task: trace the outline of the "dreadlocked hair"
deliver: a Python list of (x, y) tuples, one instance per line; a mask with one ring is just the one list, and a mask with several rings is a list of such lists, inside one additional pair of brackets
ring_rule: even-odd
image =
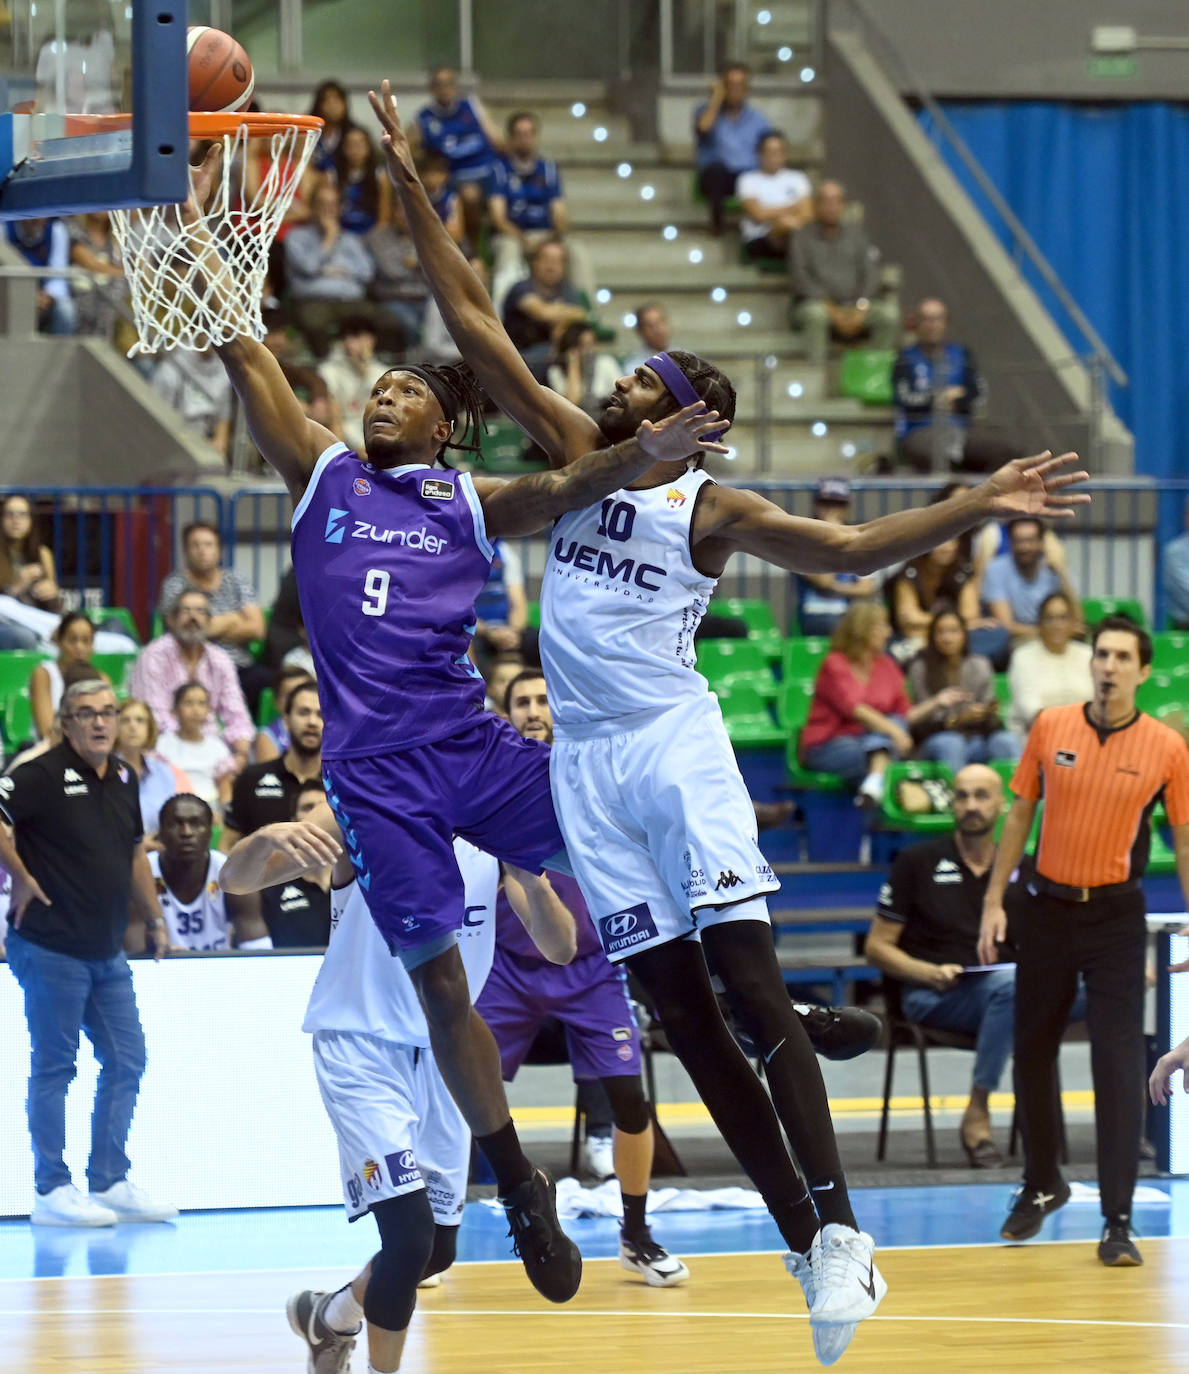
[(728, 377), (717, 367), (698, 355), (682, 350), (668, 349), (668, 356), (680, 369), (708, 409), (716, 411), (722, 419), (733, 422), (736, 410), (736, 392)]
[(418, 365), (418, 369), (432, 379), (435, 388), (444, 392), (451, 403), (446, 416), (454, 422), (454, 432), (443, 448), (472, 454), (482, 460), (482, 439), (489, 431), (483, 413), (488, 398), (467, 364), (432, 365), (427, 363)]

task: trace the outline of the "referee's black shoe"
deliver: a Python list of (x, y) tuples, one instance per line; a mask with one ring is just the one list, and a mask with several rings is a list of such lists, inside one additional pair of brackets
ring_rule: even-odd
[(578, 1248), (562, 1229), (557, 1217), (555, 1205), (556, 1186), (544, 1169), (535, 1167), (531, 1178), (500, 1200), (508, 1218), (514, 1253), (521, 1259), (530, 1282), (548, 1300), (558, 1303), (566, 1302), (577, 1293), (581, 1279), (582, 1261)]
[(1132, 1238), (1129, 1225), (1125, 1222), (1107, 1222), (1097, 1251), (1098, 1257), (1103, 1264), (1112, 1267), (1135, 1267), (1143, 1264), (1143, 1258)]
[(1062, 1179), (1050, 1193), (1024, 1183), (1017, 1189), (1007, 1216), (999, 1234), (1004, 1240), (1016, 1242), (1027, 1240), (1038, 1234), (1046, 1217), (1066, 1204), (1072, 1194), (1069, 1186)]
[(853, 1007), (826, 1007), (796, 1002), (793, 1006), (816, 1052), (831, 1061), (849, 1060), (863, 1054), (877, 1043), (882, 1033), (882, 1023), (878, 1017), (864, 1009)]

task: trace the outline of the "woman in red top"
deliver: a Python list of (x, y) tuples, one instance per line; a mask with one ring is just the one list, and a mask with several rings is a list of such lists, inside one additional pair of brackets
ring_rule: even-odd
[(911, 706), (906, 694), (904, 674), (885, 649), (892, 632), (885, 608), (872, 602), (852, 605), (838, 624), (818, 674), (809, 716), (800, 738), (798, 754), (805, 768), (836, 774), (849, 784), (857, 786), (859, 803), (877, 804), (882, 800), (886, 767), (892, 759), (911, 754), (914, 744), (907, 725), (920, 710)]

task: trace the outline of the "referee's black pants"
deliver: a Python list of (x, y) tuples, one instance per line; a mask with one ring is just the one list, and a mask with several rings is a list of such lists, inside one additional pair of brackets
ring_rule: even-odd
[(1110, 1221), (1128, 1220), (1138, 1168), (1145, 1073), (1143, 1030), (1146, 942), (1145, 907), (1142, 891), (1111, 894), (1082, 904), (1030, 893), (1012, 930), (1018, 952), (1015, 1010), (1015, 1058), (1018, 1101), (1025, 1154), (1025, 1184), (1030, 1190), (1049, 1191), (1059, 1182), (1060, 1112), (1056, 1070), (1059, 1048), (1080, 973), (1085, 978), (1095, 1111), (1099, 1186), (1103, 1215)]

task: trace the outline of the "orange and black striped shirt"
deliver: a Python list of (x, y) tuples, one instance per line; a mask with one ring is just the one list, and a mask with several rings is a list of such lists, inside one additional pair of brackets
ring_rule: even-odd
[(1044, 798), (1044, 811), (1036, 859), (1038, 872), (1053, 883), (1079, 887), (1097, 887), (1141, 877), (1148, 858), (1151, 810), (1162, 797), (1172, 826), (1189, 823), (1189, 747), (1175, 731), (1141, 712), (1129, 724), (1112, 730), (1100, 729), (1089, 720), (1089, 705), (1077, 704), (1043, 710), (1034, 723), (1010, 787), (1018, 796), (1034, 802)]

